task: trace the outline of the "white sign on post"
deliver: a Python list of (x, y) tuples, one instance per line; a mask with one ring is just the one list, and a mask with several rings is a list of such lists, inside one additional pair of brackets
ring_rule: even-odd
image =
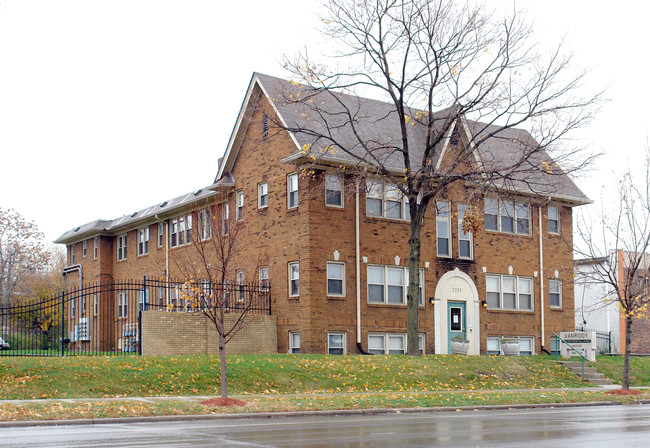
[(561, 332), (559, 336), (567, 342), (560, 341), (560, 350), (562, 358), (569, 358), (573, 356), (578, 356), (576, 350), (590, 361), (595, 362), (596, 358), (596, 332), (572, 331), (574, 332)]

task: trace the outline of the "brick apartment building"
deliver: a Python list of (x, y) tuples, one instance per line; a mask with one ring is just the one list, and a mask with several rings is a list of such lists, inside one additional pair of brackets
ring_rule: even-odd
[[(315, 164), (305, 154), (308, 137), (275, 128), (272, 123), (298, 123), (311, 118), (283, 99), (296, 84), (261, 74), (254, 74), (213, 185), (114, 220), (92, 222), (65, 233), (55, 242), (67, 245), (69, 264), (82, 264), (84, 281), (140, 277), (146, 275), (181, 277), (178, 261), (189, 254), (190, 241), (207, 237), (204, 208), (213, 200), (226, 197), (222, 216), (240, 223), (248, 254), (232, 263), (232, 277), (238, 281), (271, 280), (271, 311), (277, 322), (277, 351), (311, 353), (403, 353), (406, 348), (409, 216), (404, 197), (378, 176), (362, 177), (340, 169), (355, 163), (339, 154)], [(428, 210), (422, 231), (419, 322), (421, 350), (426, 353), (449, 353), (449, 339), (462, 331), (470, 341), (470, 354), (499, 353), (501, 336), (519, 336), (522, 354), (535, 354), (550, 346), (551, 332), (574, 330), (572, 208), (589, 201), (567, 176), (554, 174), (541, 182), (535, 192), (522, 182), (514, 189), (495, 192), (470, 203), (465, 185), (455, 185)], [(492, 154), (513, 149), (500, 142), (530, 137), (524, 130), (508, 130), (509, 135), (486, 146)], [(463, 231), (463, 217), (473, 204), (481, 210), (481, 225), (472, 233)], [(384, 103), (349, 96), (371, 112), (381, 115)], [(459, 135), (471, 131), (458, 124)]]

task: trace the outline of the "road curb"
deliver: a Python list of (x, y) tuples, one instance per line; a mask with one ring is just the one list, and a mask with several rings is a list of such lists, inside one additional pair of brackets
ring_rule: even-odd
[[(54, 420), (22, 421), (6, 421), (0, 422), (0, 428), (7, 427), (65, 426), (158, 422), (189, 421), (215, 420), (286, 418), (312, 416), (330, 416), (363, 415), (423, 413), (512, 410), (550, 408), (566, 408), (604, 406), (619, 406), (624, 404), (616, 401), (612, 402), (603, 402), (565, 403), (551, 403), (504, 405), (463, 406), (449, 407), (415, 408), (385, 408), (308, 411), (277, 412), (269, 413), (254, 413), (178, 415), (110, 418), (96, 419)], [(650, 400), (637, 400), (638, 405), (650, 404)]]

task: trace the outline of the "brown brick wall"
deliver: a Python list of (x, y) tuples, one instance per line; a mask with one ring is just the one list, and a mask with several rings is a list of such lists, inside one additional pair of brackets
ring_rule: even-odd
[[(632, 335), (631, 352), (635, 354), (650, 354), (650, 319), (644, 316), (642, 317), (635, 317), (632, 321)], [(621, 339), (624, 339), (624, 331), (622, 331)]]
[[(142, 355), (179, 355), (202, 354), (218, 354), (218, 334), (213, 323), (201, 313), (177, 313), (162, 311), (143, 311), (142, 316)], [(245, 325), (225, 347), (228, 354), (275, 353), (277, 345), (277, 332), (275, 316), (251, 314), (247, 316)], [(227, 314), (225, 320), (226, 328), (231, 328), (237, 318), (236, 314)]]
[[(345, 180), (345, 208), (326, 207), (322, 171), (311, 177), (300, 177), (299, 208), (289, 210), (287, 206), (287, 174), (298, 171), (294, 165), (279, 163), (297, 148), (287, 133), (270, 131), (267, 137), (262, 136), (262, 112), (274, 115), (263, 96), (247, 127), (232, 173), (237, 185), (228, 198), (231, 208), (231, 219), (235, 219), (234, 193), (242, 189), (245, 198), (243, 228), (240, 234), (246, 245), (245, 255), (231, 263), (229, 275), (233, 279), (236, 270), (243, 270), (247, 281), (257, 281), (259, 266), (268, 266), (272, 288), (272, 314), (277, 317), (277, 352), (287, 352), (290, 331), (300, 331), (302, 353), (326, 353), (328, 331), (345, 331), (347, 336), (347, 352), (356, 353), (355, 195), (355, 182), (351, 177)], [(541, 348), (540, 282), (544, 281), (545, 345), (549, 346), (552, 331), (572, 330), (574, 325), (572, 239), (572, 208), (561, 206), (561, 236), (547, 233), (546, 201), (542, 203), (542, 239), (544, 250), (544, 270), (542, 275), (539, 257), (539, 227), (537, 202), (531, 198), (530, 236), (485, 231), (483, 226), (474, 234), (474, 260), (458, 260), (458, 220), (455, 214), (451, 219), (453, 258), (437, 258), (434, 204), (430, 205), (421, 235), (421, 266), (430, 263), (425, 270), (425, 299), (434, 296), (438, 279), (455, 267), (465, 272), (475, 283), (481, 301), (486, 299), (486, 273), (507, 275), (511, 265), (513, 275), (533, 277), (534, 312), (491, 310), (480, 307), (481, 350), (485, 352), (487, 335), (535, 336), (536, 352)], [(368, 331), (406, 333), (406, 305), (374, 305), (367, 302), (367, 264), (395, 265), (395, 256), (399, 256), (399, 266), (407, 267), (409, 226), (407, 222), (365, 216), (365, 185), (361, 182), (359, 203), (361, 255), (369, 260), (360, 264), (362, 344), (366, 348)], [(128, 260), (116, 261), (115, 237), (102, 237), (100, 272), (115, 278), (141, 278), (143, 274), (164, 276), (166, 249), (157, 247), (157, 224), (151, 224), (149, 254), (137, 257), (136, 229), (128, 231)], [(345, 265), (346, 285), (345, 298), (331, 298), (326, 295), (326, 262), (334, 260), (334, 250)], [(427, 299), (420, 309), (420, 331), (426, 335), (426, 353), (434, 352), (434, 306)], [(180, 277), (179, 263), (192, 262), (190, 246), (169, 249), (169, 273), (171, 277)], [(289, 297), (287, 262), (300, 261), (300, 297)], [(563, 286), (562, 308), (558, 311), (549, 307), (549, 279), (555, 278), (555, 270)], [(459, 202), (466, 202), (467, 191), (457, 186), (446, 193), (455, 213)], [(268, 182), (268, 208), (258, 209), (257, 194), (259, 182)]]

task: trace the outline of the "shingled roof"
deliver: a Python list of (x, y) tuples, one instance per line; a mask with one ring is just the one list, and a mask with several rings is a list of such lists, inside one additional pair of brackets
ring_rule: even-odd
[[(295, 162), (309, 154), (317, 157), (319, 161), (341, 164), (377, 166), (377, 162), (398, 173), (404, 169), (403, 156), (393, 148), (402, 147), (400, 122), (394, 105), (385, 102), (342, 93), (315, 92), (305, 85), (255, 72), (252, 79), (225, 156), (225, 163), (221, 164), (216, 182), (231, 169), (238, 152), (238, 133), (247, 129), (246, 121), (256, 106), (257, 98), (260, 93), (267, 97), (284, 128), (291, 129), (290, 134), (296, 146), (292, 154), (282, 161)], [(506, 182), (497, 180), (494, 185), (521, 193), (547, 196), (574, 204), (582, 204), (590, 201), (544, 150), (540, 150), (529, 159), (528, 165)], [(528, 145), (537, 145), (530, 133), (522, 129), (503, 129), (475, 148), (475, 155), (486, 168), (498, 169), (512, 165), (511, 161)], [(416, 150), (425, 147), (426, 137), (426, 127), (415, 123), (409, 130), (408, 137), (412, 167), (416, 170), (421, 166), (423, 153)], [(468, 133), (477, 137), (497, 131), (498, 127), (462, 118), (459, 124)], [(438, 122), (441, 130), (445, 121), (453, 118), (451, 107), (434, 113), (434, 122)], [(377, 161), (370, 160), (368, 153), (359, 140), (372, 143)], [(333, 142), (350, 149), (353, 154), (339, 150)], [(328, 139), (318, 139), (314, 134), (328, 134)], [(408, 111), (408, 115), (415, 116), (419, 111)], [(444, 152), (439, 147), (435, 154), (439, 155)]]

